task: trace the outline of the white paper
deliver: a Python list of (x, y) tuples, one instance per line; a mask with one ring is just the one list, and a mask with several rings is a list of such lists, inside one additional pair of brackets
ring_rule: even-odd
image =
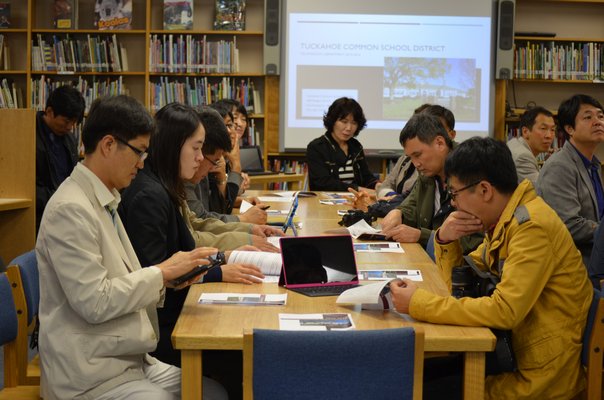
[(347, 228), (352, 237), (356, 239), (359, 236), (364, 233), (380, 233), (381, 231), (370, 226), (363, 218), (356, 223), (348, 227)]
[(228, 304), (251, 305), (282, 305), (286, 304), (287, 298), (287, 293), (279, 294), (265, 294), (243, 293), (202, 293), (198, 301), (200, 304)]
[(274, 194), (281, 197), (294, 198), (297, 193), (297, 191), (275, 191)]
[(258, 200), (263, 203), (268, 202), (289, 203), (293, 202), (293, 198), (291, 197), (270, 196), (269, 196), (262, 196), (258, 197)]
[(271, 216), (287, 215), (289, 212), (289, 210), (280, 210), (266, 209), (267, 215)]
[(414, 281), (424, 281), (420, 270), (408, 269), (400, 269), (398, 270), (365, 270), (359, 271), (358, 276), (359, 280), (373, 280), (375, 281), (380, 280), (404, 279), (408, 279)]
[(279, 320), (280, 330), (311, 331), (346, 330), (351, 330), (356, 328), (350, 314), (340, 313), (327, 313), (325, 314), (279, 314)]
[(253, 204), (250, 203), (245, 200), (242, 200), (241, 205), (240, 203), (239, 213), (242, 214), (249, 210), (249, 209), (253, 207)]
[(327, 205), (338, 205), (347, 204), (348, 202), (348, 200), (344, 199), (330, 199), (328, 200), (320, 200), (320, 204)]
[(338, 296), (336, 303), (341, 304), (378, 304), (380, 300), (380, 294), (384, 288), (391, 280), (377, 282), (372, 284), (358, 286), (345, 291)]
[(354, 194), (349, 192), (341, 192), (339, 193), (324, 193), (323, 195), (328, 198), (333, 199), (352, 198), (354, 197)]
[(234, 250), (231, 253), (227, 261), (228, 264), (251, 264), (259, 267), (264, 275), (280, 275), (282, 260), (280, 253), (276, 253), (257, 251), (245, 251)]
[(400, 245), (400, 243), (396, 242), (385, 242), (374, 242), (354, 243), (354, 247), (355, 251), (360, 252), (385, 253), (404, 253), (404, 249)]
[(271, 244), (278, 248), (280, 248), (280, 236), (271, 236), (266, 238), (266, 240)]

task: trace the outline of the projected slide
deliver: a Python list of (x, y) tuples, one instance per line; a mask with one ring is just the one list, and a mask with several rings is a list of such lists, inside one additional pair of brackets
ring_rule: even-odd
[(286, 110), (285, 127), (285, 145), (289, 148), (305, 148), (308, 142), (323, 133), (322, 118), (329, 105), (337, 98), (344, 96), (355, 98), (362, 106), (368, 121), (367, 128), (359, 138), (367, 149), (400, 149), (398, 134), (415, 109), (423, 103), (439, 104), (452, 110), (456, 118), (456, 129), (462, 138), (477, 135), (486, 135), (489, 129), (491, 62), (491, 17), (473, 16), (384, 15), (362, 14), (299, 13), (288, 13), (285, 79)]

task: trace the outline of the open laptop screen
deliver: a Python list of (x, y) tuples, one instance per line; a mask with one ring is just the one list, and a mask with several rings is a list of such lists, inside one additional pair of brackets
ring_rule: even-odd
[(260, 148), (257, 146), (253, 146), (249, 147), (240, 147), (240, 155), (242, 171), (245, 172), (264, 171), (264, 168)]
[(344, 283), (358, 283), (357, 269), (352, 239), (350, 235), (337, 235), (335, 236), (300, 237), (285, 237), (280, 239), (283, 263), (284, 276), (287, 287), (295, 287), (329, 285), (340, 285)]

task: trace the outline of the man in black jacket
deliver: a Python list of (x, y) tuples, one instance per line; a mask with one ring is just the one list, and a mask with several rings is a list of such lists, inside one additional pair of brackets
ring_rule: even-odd
[(63, 181), (70, 175), (78, 160), (78, 145), (75, 137), (72, 133), (74, 126), (82, 121), (85, 107), (84, 99), (78, 90), (70, 86), (61, 86), (53, 91), (48, 97), (45, 110), (37, 112), (36, 121), (36, 231), (38, 230), (44, 209), (49, 199)]

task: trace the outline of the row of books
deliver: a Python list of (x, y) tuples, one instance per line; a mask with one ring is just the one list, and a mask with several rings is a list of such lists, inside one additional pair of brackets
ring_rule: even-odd
[(162, 35), (152, 34), (150, 38), (150, 58), (149, 63), (151, 72), (184, 73), (235, 73), (239, 71), (239, 52), (237, 48), (236, 37), (233, 37), (233, 41), (208, 41), (206, 35), (199, 37), (191, 35)]
[(4, 78), (0, 81), (0, 108), (23, 108), (23, 97), (21, 89), (11, 80)]
[(0, 70), (11, 70), (10, 53), (6, 35), (0, 34)]
[(47, 41), (41, 34), (37, 34), (37, 40), (32, 41), (32, 70), (39, 71), (80, 72), (121, 72), (128, 71), (128, 61), (126, 49), (119, 43), (115, 34), (110, 36), (94, 36), (88, 35), (84, 38), (72, 38), (69, 34), (62, 38), (54, 35)]
[(303, 174), (307, 172), (307, 166), (306, 162), (295, 160), (285, 159), (281, 159), (278, 158), (270, 160), (270, 170), (277, 173), (288, 173)]
[(83, 96), (85, 101), (85, 111), (87, 112), (92, 102), (98, 97), (125, 94), (129, 94), (128, 88), (124, 85), (122, 77), (113, 78), (108, 78), (91, 77), (91, 79), (86, 79), (81, 76), (72, 81), (57, 80), (43, 76), (38, 79), (31, 79), (31, 107), (39, 111), (45, 109), (46, 102), (49, 95), (53, 90), (60, 86), (68, 84), (78, 89)]
[(241, 139), (241, 146), (250, 146), (261, 145), (260, 137), (261, 133), (257, 128), (254, 119), (248, 119), (248, 129)]
[(514, 77), (520, 79), (543, 79), (566, 80), (604, 80), (604, 43), (588, 42), (572, 42), (564, 43), (548, 42), (532, 43), (528, 41), (523, 43), (516, 43), (515, 47), (514, 68)]
[[(258, 114), (258, 107), (261, 107), (260, 96), (259, 92), (255, 90), (250, 80), (243, 80), (237, 85), (234, 78), (221, 77), (218, 82), (211, 82), (212, 78), (204, 77), (195, 78), (191, 77), (185, 77), (184, 82), (166, 77), (160, 77), (158, 82), (150, 82), (150, 86), (151, 109), (156, 110), (171, 102), (178, 102), (194, 106), (206, 105), (226, 98), (239, 100), (246, 108), (254, 113)], [(254, 94), (242, 94), (242, 92), (249, 92), (250, 90), (258, 93)], [(258, 99), (258, 103), (254, 103), (254, 98)]]

